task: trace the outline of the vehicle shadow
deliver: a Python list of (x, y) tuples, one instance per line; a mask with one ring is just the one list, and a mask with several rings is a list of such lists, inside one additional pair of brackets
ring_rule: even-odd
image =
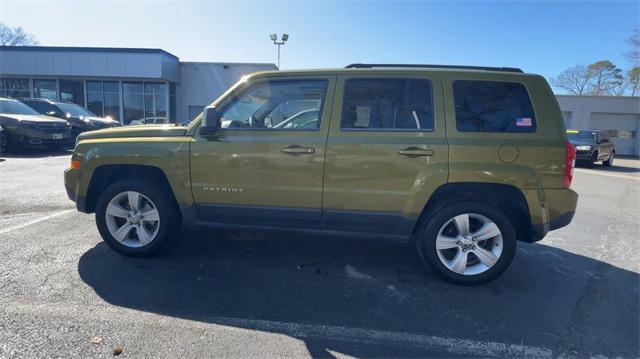
[(0, 153), (0, 157), (5, 158), (31, 158), (54, 157), (67, 156), (72, 154), (73, 148), (57, 148), (53, 149), (42, 146), (27, 147), (11, 149), (11, 150)]
[(184, 234), (178, 244), (172, 245), (171, 254), (148, 258), (130, 258), (119, 255), (101, 243), (84, 253), (77, 264), (80, 277), (104, 300), (113, 305), (180, 318), (289, 335), (303, 341), (312, 357), (330, 357), (333, 351), (357, 357), (448, 356), (453, 354), (429, 351), (428, 346), (416, 349), (381, 339), (361, 345), (323, 333), (317, 336), (303, 335), (285, 325), (261, 325), (264, 321), (357, 328), (479, 341), (526, 345), (551, 349), (554, 355), (580, 356), (598, 354), (608, 356), (638, 357), (639, 274), (603, 262), (542, 244), (519, 243), (518, 253), (512, 265), (502, 277), (486, 285), (474, 287), (455, 286), (437, 279), (432, 272), (425, 270), (410, 246), (404, 245), (312, 236), (239, 234), (220, 232), (195, 232)]

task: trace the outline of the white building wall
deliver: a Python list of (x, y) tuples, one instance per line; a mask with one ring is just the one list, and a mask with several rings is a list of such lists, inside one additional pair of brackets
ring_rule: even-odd
[(630, 139), (618, 138), (613, 138), (613, 141), (621, 154), (640, 156), (640, 97), (602, 96), (585, 96), (557, 95), (558, 102), (560, 106), (567, 128), (576, 129), (585, 129), (590, 128), (633, 131), (634, 137)]
[(178, 58), (168, 53), (157, 49), (88, 48), (46, 47), (0, 47), (0, 75), (11, 76), (20, 75), (32, 77), (37, 76), (57, 77), (66, 76), (91, 77), (146, 78), (157, 78), (175, 82), (180, 82), (179, 72), (180, 68)]
[(232, 85), (238, 81), (242, 76), (258, 71), (269, 70), (275, 70), (276, 66), (272, 64), (248, 63), (212, 63), (190, 62), (181, 62), (181, 82), (177, 85), (176, 92), (176, 115), (178, 122), (189, 121), (189, 106), (196, 108), (204, 107), (210, 104)]

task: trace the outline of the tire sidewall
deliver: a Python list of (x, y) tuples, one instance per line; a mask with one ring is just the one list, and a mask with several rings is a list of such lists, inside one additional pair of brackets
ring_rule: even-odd
[[(175, 228), (176, 216), (175, 209), (165, 192), (158, 186), (149, 181), (137, 180), (123, 180), (108, 186), (106, 190), (101, 194), (97, 202), (95, 216), (98, 229), (104, 241), (113, 249), (120, 253), (131, 256), (145, 256), (155, 253), (162, 248), (169, 238), (175, 234)], [(152, 201), (159, 213), (160, 223), (160, 227), (154, 240), (145, 246), (134, 248), (123, 245), (112, 236), (108, 229), (105, 216), (106, 212), (106, 208), (110, 201), (118, 194), (127, 191), (135, 191), (140, 193), (147, 197)]]
[[(435, 212), (430, 218), (420, 234), (418, 246), (421, 258), (439, 275), (452, 283), (464, 285), (475, 285), (485, 283), (494, 279), (504, 272), (510, 264), (515, 254), (516, 248), (516, 238), (515, 229), (506, 215), (501, 211), (485, 203), (477, 201), (460, 201), (448, 205)], [(451, 271), (440, 261), (436, 248), (436, 238), (439, 231), (444, 224), (455, 216), (465, 213), (475, 213), (491, 219), (500, 229), (502, 236), (502, 253), (497, 263), (485, 272), (475, 275), (462, 275)]]

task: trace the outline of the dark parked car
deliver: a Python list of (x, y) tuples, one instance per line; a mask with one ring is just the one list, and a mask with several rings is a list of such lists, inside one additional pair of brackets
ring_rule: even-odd
[(615, 157), (615, 146), (605, 131), (593, 129), (583, 129), (581, 130), (567, 130), (567, 135), (569, 140), (576, 148), (576, 161), (586, 163), (592, 166), (595, 162), (602, 161), (603, 165), (608, 167), (612, 165)]
[(3, 136), (6, 142), (6, 146), (10, 148), (17, 145), (45, 145), (51, 147), (61, 147), (72, 143), (70, 126), (68, 122), (64, 120), (42, 115), (37, 112), (28, 106), (14, 99), (0, 97), (0, 126), (3, 130)]
[(68, 120), (72, 127), (72, 137), (75, 138), (80, 133), (87, 131), (95, 130), (112, 127), (120, 126), (120, 122), (107, 118), (100, 118), (88, 110), (74, 103), (36, 98), (29, 98), (19, 100), (29, 106), (41, 114)]

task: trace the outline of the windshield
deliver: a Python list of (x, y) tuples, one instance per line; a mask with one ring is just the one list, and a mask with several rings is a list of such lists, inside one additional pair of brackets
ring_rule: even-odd
[(14, 100), (10, 100), (0, 99), (0, 113), (7, 114), (35, 115), (40, 115), (35, 110), (24, 104), (18, 101)]
[(596, 132), (588, 131), (569, 131), (568, 130), (567, 135), (570, 141), (577, 142), (587, 142), (591, 143), (595, 141)]
[(95, 117), (97, 116), (84, 108), (80, 106), (75, 104), (62, 103), (58, 103), (55, 105), (63, 111), (63, 112), (68, 113), (75, 117), (81, 116), (90, 117)]

